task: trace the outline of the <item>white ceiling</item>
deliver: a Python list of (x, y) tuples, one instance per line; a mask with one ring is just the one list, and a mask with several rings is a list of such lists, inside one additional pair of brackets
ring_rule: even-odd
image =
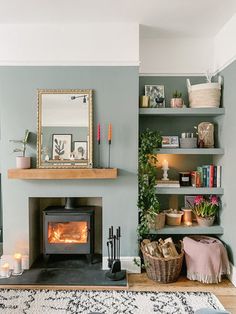
[(0, 0), (0, 23), (51, 23), (118, 22), (133, 22), (141, 24), (141, 36), (144, 37), (203, 37), (214, 36), (220, 29), (230, 18), (234, 14), (236, 7), (236, 0), (6, 0)]

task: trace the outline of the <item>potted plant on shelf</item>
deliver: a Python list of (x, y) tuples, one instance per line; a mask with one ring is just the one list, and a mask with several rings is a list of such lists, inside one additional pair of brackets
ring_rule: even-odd
[(194, 200), (194, 204), (192, 208), (193, 213), (196, 215), (196, 218), (199, 225), (204, 226), (209, 226), (213, 225), (215, 218), (216, 215), (219, 209), (219, 200), (217, 196), (213, 195), (208, 198), (206, 198), (201, 195), (197, 196), (196, 196)]
[(28, 129), (26, 131), (25, 129), (25, 134), (23, 139), (21, 140), (10, 140), (10, 142), (17, 143), (17, 144), (21, 144), (21, 147), (17, 148), (14, 149), (13, 152), (21, 152), (22, 154), (22, 156), (17, 156), (16, 159), (16, 167), (18, 168), (25, 169), (30, 168), (31, 164), (31, 157), (27, 157), (25, 156), (26, 152), (27, 145), (29, 140), (29, 137), (30, 133)]
[(138, 231), (140, 236), (141, 237), (149, 232), (149, 229), (154, 228), (159, 229), (164, 227), (165, 221), (165, 214), (160, 212), (160, 207), (155, 188), (156, 182), (156, 169), (157, 157), (154, 151), (160, 146), (162, 139), (159, 132), (147, 129), (140, 135), (139, 142), (138, 172), (138, 183), (139, 193), (138, 197), (139, 219), (140, 219)]
[(173, 93), (172, 97), (173, 97), (170, 102), (171, 108), (182, 108), (184, 106), (184, 102), (182, 98), (182, 93), (177, 91), (177, 90)]

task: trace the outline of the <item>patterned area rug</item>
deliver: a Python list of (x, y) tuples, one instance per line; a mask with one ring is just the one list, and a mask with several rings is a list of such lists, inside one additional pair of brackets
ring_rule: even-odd
[(111, 314), (126, 313), (133, 314), (161, 313), (175, 314), (194, 313), (198, 308), (223, 309), (223, 307), (216, 297), (212, 293), (200, 292), (142, 292), (120, 291), (84, 291), (80, 290), (70, 291), (63, 290), (58, 291), (54, 290), (28, 290), (0, 289), (0, 313), (9, 314), (31, 313), (36, 314), (43, 314), (47, 313), (52, 314), (73, 314), (81, 313), (85, 314), (94, 312), (99, 313), (106, 313)]

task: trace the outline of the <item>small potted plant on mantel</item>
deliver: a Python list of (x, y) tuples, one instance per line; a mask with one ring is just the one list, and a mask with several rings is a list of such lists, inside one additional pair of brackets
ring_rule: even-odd
[(213, 195), (208, 198), (201, 196), (203, 195), (197, 195), (194, 200), (194, 204), (192, 208), (193, 213), (196, 215), (196, 218), (199, 225), (204, 226), (209, 226), (213, 225), (216, 215), (219, 209), (219, 199), (217, 196)]
[(148, 129), (140, 135), (139, 144), (138, 177), (138, 181), (139, 193), (138, 198), (139, 218), (140, 218), (138, 231), (140, 236), (141, 237), (148, 234), (150, 229), (160, 229), (164, 227), (165, 221), (165, 214), (161, 213), (158, 198), (157, 199), (155, 184), (156, 186), (156, 169), (157, 157), (154, 151), (160, 146), (162, 139), (160, 135), (157, 131), (152, 131)]
[(173, 93), (172, 98), (170, 102), (171, 108), (182, 108), (184, 106), (184, 102), (182, 98), (182, 93), (177, 91), (177, 90)]
[(10, 142), (21, 144), (21, 147), (16, 148), (12, 151), (17, 153), (20, 152), (22, 153), (22, 156), (17, 156), (16, 159), (16, 166), (17, 168), (26, 169), (31, 167), (31, 157), (25, 157), (27, 145), (29, 140), (29, 137), (30, 133), (28, 129), (24, 131), (26, 132), (25, 133), (24, 138), (21, 140), (10, 140)]

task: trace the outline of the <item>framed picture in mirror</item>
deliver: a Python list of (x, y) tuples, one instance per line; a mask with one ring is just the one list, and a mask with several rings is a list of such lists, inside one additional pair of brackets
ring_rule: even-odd
[(93, 113), (92, 102), (92, 90), (88, 89), (84, 90), (79, 89), (73, 90), (44, 90), (38, 90), (38, 125), (37, 148), (37, 168), (90, 168), (93, 166), (92, 151), (92, 136), (93, 124), (92, 117)]

